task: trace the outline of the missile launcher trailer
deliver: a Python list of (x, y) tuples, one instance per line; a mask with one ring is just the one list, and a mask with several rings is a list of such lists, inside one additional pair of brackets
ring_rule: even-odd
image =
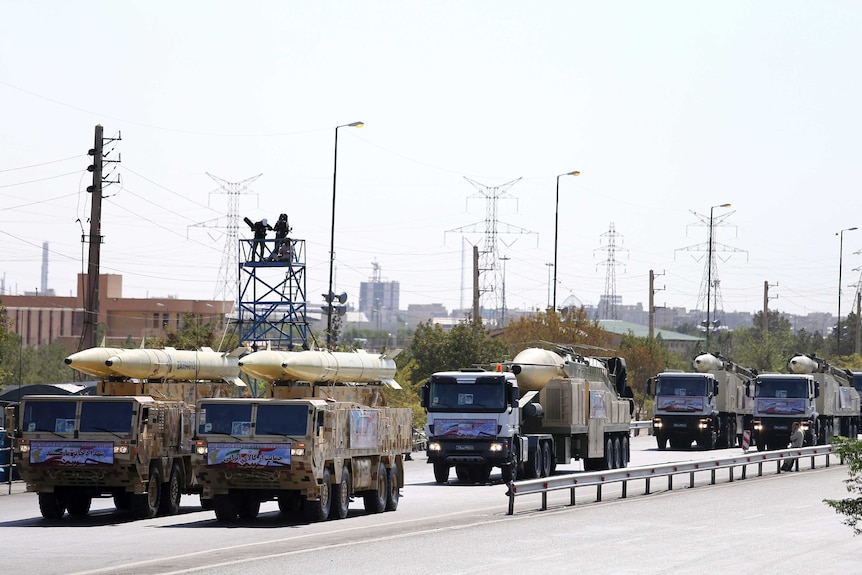
[(655, 402), (653, 428), (659, 449), (666, 449), (668, 442), (673, 449), (689, 448), (693, 441), (707, 449), (734, 447), (744, 430), (751, 430), (753, 403), (745, 394), (745, 384), (756, 376), (756, 372), (740, 366), (720, 356), (704, 353), (699, 355), (692, 361), (695, 372), (662, 372), (649, 379), (647, 386), (648, 394), (655, 390)]
[[(8, 408), (9, 417), (17, 420), (14, 426), (14, 454), (18, 470), (29, 491), (38, 493), (40, 509), (44, 518), (58, 519), (67, 511), (74, 516), (87, 515), (94, 497), (112, 497), (117, 510), (130, 511), (139, 518), (178, 513), (181, 495), (202, 493), (191, 469), (192, 442), (194, 427), (194, 403), (197, 398), (230, 396), (239, 371), (237, 364), (239, 353), (223, 354), (210, 351), (146, 350), (121, 350), (114, 348), (92, 348), (69, 356), (65, 362), (75, 369), (101, 378), (96, 387), (98, 396), (25, 396), (17, 407)], [(144, 370), (151, 379), (136, 379), (118, 372), (108, 362), (117, 357), (124, 357), (126, 369)], [(196, 372), (213, 380), (171, 380), (178, 370)]]
[(362, 497), (366, 511), (372, 513), (396, 510), (404, 481), (403, 460), (412, 448), (412, 410), (386, 407), (380, 384), (396, 387), (394, 362), (390, 358), (365, 353), (320, 351), (282, 352), (263, 350), (241, 358), (242, 371), (271, 383), (268, 398), (202, 399), (197, 403), (199, 418), (192, 465), (198, 481), (204, 488), (204, 497), (212, 500), (217, 520), (252, 519), (258, 515), (261, 502), (276, 500), (280, 511), (287, 515), (301, 514), (313, 521), (346, 517), (351, 498)]
[(853, 373), (846, 370), (841, 370), (812, 355), (796, 355), (788, 361), (789, 374), (761, 374), (754, 380), (754, 389), (747, 387), (747, 393), (755, 397), (754, 414), (754, 437), (759, 449), (781, 449), (787, 447), (792, 424), (797, 421), (801, 424), (805, 439), (805, 445), (827, 444), (830, 438), (841, 435), (855, 438), (859, 431), (860, 423), (860, 395), (853, 385)]
[(573, 350), (561, 348), (556, 352), (538, 348), (528, 348), (519, 353), (505, 371), (502, 365), (495, 371), (468, 369), (433, 374), (422, 390), (420, 399), (428, 415), (426, 431), (428, 462), (434, 465), (435, 481), (446, 484), (452, 466), (459, 479), (480, 482), (488, 480), (492, 467), (500, 467), (503, 481), (509, 482), (520, 476), (531, 478), (552, 475), (557, 464), (569, 464), (572, 458), (583, 459), (586, 471), (627, 467), (629, 459), (629, 432), (633, 407), (626, 385), (625, 361), (620, 358), (596, 358), (577, 355)]

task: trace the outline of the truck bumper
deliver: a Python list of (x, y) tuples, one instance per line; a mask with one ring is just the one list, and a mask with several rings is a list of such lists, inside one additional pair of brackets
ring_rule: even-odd
[(511, 438), (485, 438), (478, 440), (473, 438), (467, 439), (449, 439), (431, 438), (428, 442), (427, 452), (428, 463), (446, 463), (451, 465), (482, 464), (499, 467), (511, 461), (512, 456), (511, 447)]

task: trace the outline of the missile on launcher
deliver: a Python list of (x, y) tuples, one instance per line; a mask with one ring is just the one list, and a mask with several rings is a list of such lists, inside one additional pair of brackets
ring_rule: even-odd
[(810, 357), (803, 355), (797, 355), (789, 359), (788, 366), (793, 373), (800, 374), (811, 374), (817, 372), (819, 367), (817, 361), (816, 361)]
[(172, 347), (167, 347), (161, 350), (155, 349), (141, 349), (127, 350), (105, 360), (104, 364), (114, 372), (129, 378), (146, 379), (165, 379), (191, 381), (200, 380), (217, 381), (221, 380), (241, 386), (246, 385), (239, 377), (239, 356), (247, 350), (242, 346), (229, 353), (217, 352), (205, 347), (198, 351), (190, 350), (178, 350)]
[(262, 350), (243, 356), (239, 362), (240, 369), (245, 373), (255, 378), (271, 382), (289, 382), (302, 381), (314, 383), (381, 383), (395, 389), (402, 389), (394, 379), (396, 366), (393, 358), (399, 354), (400, 350), (379, 354), (370, 354), (363, 350), (348, 352), (315, 351), (311, 350), (295, 352), (287, 351)]
[(122, 348), (95, 347), (77, 352), (65, 358), (64, 362), (72, 368), (82, 373), (102, 378), (107, 378), (120, 376), (122, 375), (106, 364), (106, 360), (119, 355), (130, 350)]
[(702, 353), (695, 357), (692, 363), (695, 370), (702, 373), (721, 370), (724, 366), (724, 361), (709, 353)]

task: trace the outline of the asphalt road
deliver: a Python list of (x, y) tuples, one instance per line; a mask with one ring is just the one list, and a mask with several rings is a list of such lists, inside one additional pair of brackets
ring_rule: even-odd
[[(701, 481), (692, 490), (681, 480), (672, 491), (654, 481), (650, 495), (632, 483), (627, 500), (620, 499), (619, 487), (606, 486), (601, 503), (595, 503), (589, 488), (579, 492), (577, 507), (566, 506), (568, 494), (552, 499), (549, 511), (539, 511), (539, 499), (519, 498), (514, 516), (507, 515), (506, 487), (495, 473), (488, 485), (466, 484), (452, 478), (447, 485), (437, 485), (423, 455), (418, 455), (404, 467), (407, 479), (398, 511), (366, 516), (361, 501), (353, 502), (347, 519), (313, 524), (281, 518), (274, 503), (263, 503), (258, 520), (227, 525), (217, 522), (212, 511), (201, 511), (195, 497), (184, 497), (181, 515), (135, 521), (114, 512), (110, 500), (95, 500), (90, 517), (47, 521), (40, 517), (35, 495), (22, 492), (18, 482), (12, 495), (0, 495), (0, 535), (4, 544), (3, 572), (22, 574), (116, 574), (217, 573), (221, 574), (348, 573), (446, 574), (511, 572), (534, 573), (690, 573), (720, 568), (742, 573), (861, 573), (862, 542), (821, 499), (846, 497), (847, 467), (838, 465), (810, 470), (805, 461), (799, 473), (772, 475), (710, 486)], [(632, 466), (742, 453), (740, 449), (714, 451), (657, 451), (653, 438), (644, 436), (633, 439)], [(578, 471), (579, 463), (558, 468), (560, 472)]]

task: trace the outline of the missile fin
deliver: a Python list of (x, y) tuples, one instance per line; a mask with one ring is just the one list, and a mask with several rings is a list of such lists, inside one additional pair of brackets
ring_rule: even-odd
[(393, 359), (397, 356), (402, 352), (402, 349), (393, 349), (395, 350), (384, 351), (384, 353), (380, 355), (384, 358), (389, 359)]
[(249, 350), (245, 347), (243, 346), (239, 346), (227, 354), (227, 357), (240, 357), (248, 351)]
[(380, 382), (387, 386), (393, 389), (399, 390), (403, 389), (402, 387), (396, 380), (392, 379), (384, 379)]

